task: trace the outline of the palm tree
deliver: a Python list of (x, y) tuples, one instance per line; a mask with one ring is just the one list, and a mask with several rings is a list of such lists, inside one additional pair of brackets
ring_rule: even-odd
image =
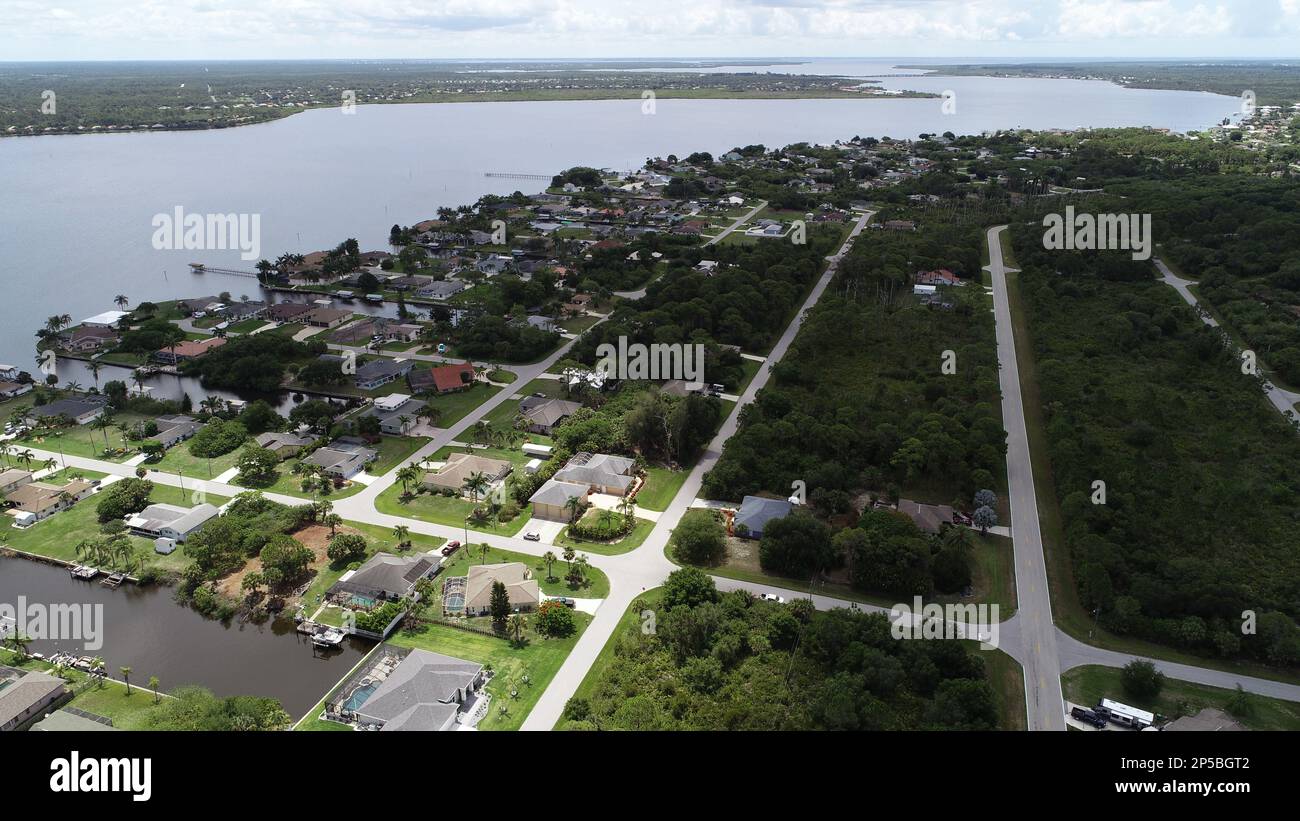
[(577, 496), (573, 496), (566, 499), (564, 506), (565, 510), (569, 513), (569, 519), (571, 524), (576, 522), (578, 514), (582, 509), (582, 502)]
[(526, 618), (520, 613), (516, 613), (509, 616), (506, 626), (508, 630), (514, 634), (516, 644), (522, 642), (522, 633), (526, 626), (527, 622)]
[(160, 701), (158, 690), (160, 685), (160, 680), (155, 676), (151, 676), (148, 683), (149, 688), (153, 691), (155, 705)]
[(20, 633), (18, 633), (16, 627), (14, 632), (5, 638), (3, 643), (7, 647), (15, 654), (17, 663), (21, 663), (27, 660), (28, 655), (27, 649), (33, 640), (30, 637)]
[(571, 546), (565, 545), (562, 555), (571, 572), (573, 559), (576, 557), (576, 550)]
[(546, 565), (547, 571), (547, 580), (553, 579), (552, 566), (558, 559), (556, 555), (551, 551), (547, 551), (542, 558)]
[(97, 677), (98, 681), (98, 686), (102, 689), (106, 666), (104, 659), (100, 657), (96, 657), (92, 659), (90, 666), (91, 668), (91, 674)]
[(409, 538), (410, 529), (408, 525), (399, 524), (393, 528), (393, 533), (398, 542), (398, 548), (409, 545), (408, 536)]
[(131, 688), (129, 678), (130, 675), (133, 671), (131, 667), (127, 666), (123, 666), (119, 668), (126, 686), (126, 695), (131, 696)]
[(334, 513), (330, 513), (323, 518), (322, 523), (330, 528), (331, 537), (335, 536), (337, 527), (343, 523), (343, 518), (339, 515)]
[(404, 414), (400, 414), (398, 418), (401, 432), (402, 431), (403, 435), (408, 432), (409, 426), (412, 418)]
[(403, 495), (409, 495), (410, 489), (410, 485), (418, 483), (421, 478), (421, 472), (415, 464), (409, 464), (396, 471), (395, 478), (401, 483), (403, 490)]
[(613, 511), (603, 508), (598, 517), (602, 532), (607, 535), (611, 529), (616, 515)]
[(79, 382), (77, 382), (74, 380), (70, 380), (65, 386), (65, 391), (72, 393), (79, 392), (82, 387)]
[(98, 377), (104, 366), (100, 361), (93, 359), (86, 363), (86, 367), (91, 373), (96, 385), (98, 385)]
[(31, 463), (35, 455), (30, 449), (24, 449), (23, 451), (17, 454), (17, 458), (23, 462), (25, 467), (30, 468)]
[(464, 481), (463, 488), (470, 493), (472, 504), (476, 504), (478, 500), (479, 494), (486, 490), (490, 483), (486, 475), (481, 472), (475, 471)]
[(42, 464), (45, 469), (52, 471), (58, 464), (57, 458), (50, 457), (45, 460)]

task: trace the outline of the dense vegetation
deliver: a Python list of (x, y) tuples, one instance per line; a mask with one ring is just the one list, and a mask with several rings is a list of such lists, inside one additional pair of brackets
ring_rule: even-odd
[(614, 654), (588, 698), (572, 698), (564, 711), (569, 729), (692, 730), (784, 730), (817, 729), (874, 730), (941, 729), (988, 730), (998, 726), (998, 710), (993, 691), (985, 679), (983, 660), (956, 641), (901, 641), (892, 637), (886, 616), (842, 610), (816, 611), (803, 599), (785, 605), (758, 601), (742, 590), (721, 595), (703, 572), (689, 568), (675, 571), (667, 581), (650, 630), (640, 621), (615, 637)]
[[(1209, 654), (1252, 657), (1279, 664), (1300, 664), (1300, 635), (1293, 621), (1300, 613), (1300, 527), (1300, 442), (1285, 421), (1262, 398), (1256, 381), (1241, 373), (1240, 363), (1169, 287), (1146, 278), (1135, 281), (1091, 275), (1077, 253), (1044, 251), (1040, 225), (1017, 226), (1013, 243), (1023, 270), (1021, 289), (1037, 360), (1037, 379), (1064, 529), (1081, 597), (1106, 628)], [(1243, 610), (1259, 615), (1258, 633), (1242, 635)], [(1097, 480), (1105, 483), (1105, 504), (1093, 503)], [(1100, 268), (1120, 272), (1127, 264), (1115, 261)]]
[(225, 344), (212, 350), (200, 357), (182, 363), (179, 370), (186, 375), (199, 377), (205, 387), (233, 390), (247, 390), (269, 393), (279, 389), (286, 369), (291, 364), (299, 365), (313, 359), (326, 351), (325, 343), (316, 339), (301, 344), (285, 334), (265, 333), (229, 339)]

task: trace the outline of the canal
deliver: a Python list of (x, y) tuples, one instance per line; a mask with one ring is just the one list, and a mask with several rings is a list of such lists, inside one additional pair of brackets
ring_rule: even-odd
[(128, 584), (113, 590), (96, 583), (73, 580), (65, 568), (25, 559), (0, 557), (0, 602), (17, 607), (21, 595), (28, 605), (102, 605), (102, 648), (88, 651), (81, 640), (34, 641), (30, 649), (47, 656), (56, 651), (102, 657), (111, 676), (120, 678), (119, 667), (130, 666), (132, 681), (141, 685), (156, 675), (164, 692), (188, 684), (200, 684), (220, 696), (251, 695), (278, 698), (296, 721), (359, 661), (372, 644), (351, 638), (339, 649), (321, 652), (296, 632), (290, 618), (263, 624), (224, 623), (206, 618), (173, 600), (173, 588), (161, 586), (140, 587)]

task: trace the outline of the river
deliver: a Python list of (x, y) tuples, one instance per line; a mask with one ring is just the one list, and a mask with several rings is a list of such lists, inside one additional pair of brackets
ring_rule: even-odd
[(0, 558), (0, 601), (16, 607), (22, 595), (28, 604), (87, 604), (103, 606), (102, 649), (86, 650), (82, 641), (36, 641), (29, 649), (48, 655), (57, 650), (104, 658), (109, 674), (120, 679), (119, 667), (131, 666), (133, 683), (146, 684), (151, 676), (158, 676), (163, 692), (188, 684), (201, 684), (221, 696), (254, 695), (277, 698), (297, 720), (355, 665), (372, 644), (354, 638), (338, 649), (321, 652), (296, 632), (290, 619), (260, 625), (218, 622), (174, 602), (172, 588), (157, 586), (139, 587), (127, 584), (113, 591), (96, 583), (73, 580), (65, 568), (18, 558)]

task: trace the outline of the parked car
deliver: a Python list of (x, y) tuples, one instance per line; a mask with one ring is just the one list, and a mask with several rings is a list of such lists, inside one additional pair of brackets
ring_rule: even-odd
[(569, 608), (576, 608), (576, 601), (573, 599), (565, 597), (556, 597), (550, 600), (558, 602)]
[(771, 601), (779, 604), (783, 604), (785, 600), (779, 595), (764, 593), (759, 593), (759, 599), (765, 601)]
[(531, 541), (540, 541), (540, 533), (536, 531), (529, 531), (522, 537), (526, 540)]
[(1074, 719), (1098, 729), (1105, 728), (1108, 723), (1107, 719), (1094, 711), (1083, 707), (1076, 706), (1072, 708), (1071, 715)]
[(446, 544), (441, 550), (442, 555), (449, 556), (461, 547), (461, 541), (455, 540)]

